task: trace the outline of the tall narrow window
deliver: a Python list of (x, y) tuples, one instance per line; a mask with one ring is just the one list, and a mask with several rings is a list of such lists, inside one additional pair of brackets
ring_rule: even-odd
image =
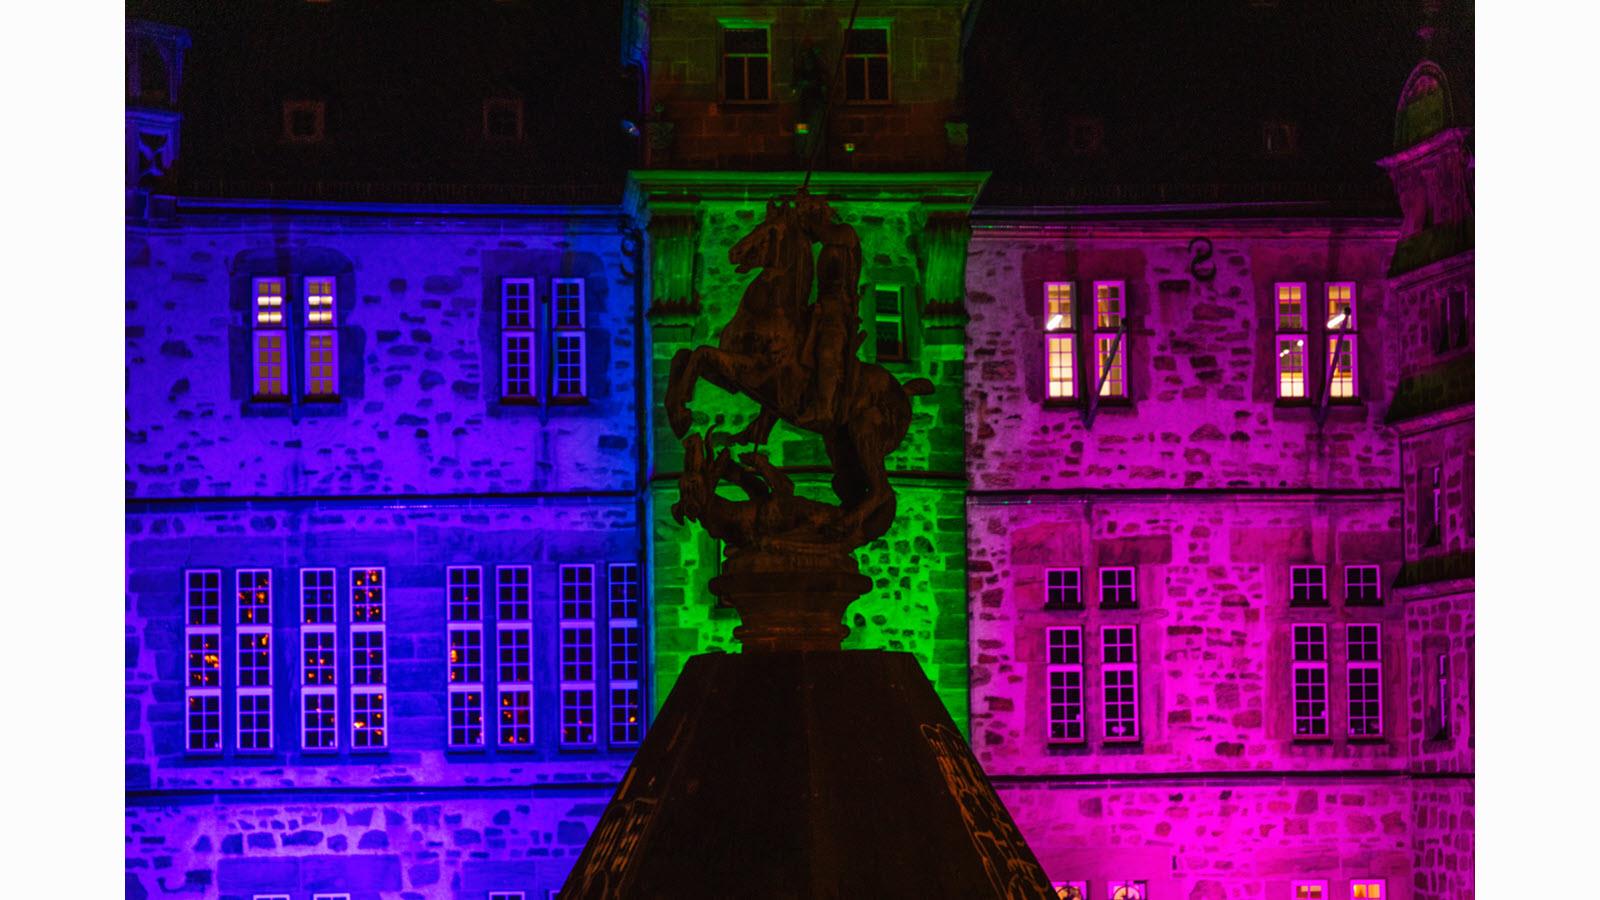
[(448, 745), (453, 748), (481, 748), (484, 744), (484, 683), (482, 585), (482, 569), (476, 566), (447, 567), (448, 713)]
[(1348, 731), (1352, 738), (1374, 738), (1382, 736), (1382, 689), (1381, 650), (1378, 624), (1353, 624), (1347, 626)]
[(1366, 565), (1357, 565), (1345, 567), (1346, 593), (1346, 603), (1352, 605), (1380, 605), (1382, 601), (1381, 596), (1380, 570), (1378, 566)]
[(1080, 587), (1079, 570), (1075, 568), (1054, 568), (1046, 570), (1046, 609), (1062, 610), (1083, 609)]
[(531, 616), (531, 568), (527, 566), (503, 566), (496, 569), (497, 588), (497, 685), (499, 721), (498, 725), (499, 745), (519, 748), (533, 743), (532, 629)]
[(890, 98), (889, 57), (889, 29), (885, 27), (857, 27), (848, 32), (845, 39), (844, 59), (846, 99), (850, 102), (888, 102)]
[(873, 288), (873, 323), (877, 361), (902, 361), (907, 358), (906, 347), (905, 322), (902, 287), (898, 285), (878, 285)]
[(221, 704), (222, 649), (221, 644), (221, 572), (217, 570), (190, 570), (185, 573), (186, 590), (185, 647), (185, 748), (192, 753), (220, 753), (223, 749)]
[(1045, 284), (1046, 305), (1047, 398), (1052, 399), (1070, 399), (1076, 397), (1075, 318), (1073, 284), (1069, 282), (1050, 282)]
[(1105, 738), (1107, 742), (1127, 742), (1140, 740), (1138, 701), (1137, 632), (1136, 626), (1118, 626), (1102, 628)]
[(502, 398), (509, 400), (533, 399), (537, 394), (537, 353), (535, 305), (535, 287), (532, 279), (505, 279), (502, 283)]
[(1293, 662), (1294, 732), (1296, 739), (1319, 739), (1328, 735), (1328, 679), (1325, 626), (1318, 624), (1297, 624), (1292, 626)]
[(725, 27), (723, 31), (724, 57), (723, 61), (724, 79), (724, 100), (732, 102), (764, 102), (771, 99), (769, 33), (767, 27), (752, 27)]
[(1326, 285), (1328, 310), (1327, 333), (1329, 377), (1329, 397), (1333, 399), (1354, 399), (1357, 395), (1357, 325), (1354, 283), (1338, 282)]
[(301, 569), (301, 740), (303, 749), (310, 751), (332, 751), (338, 748), (336, 599), (335, 570), (325, 568)]
[(1275, 285), (1277, 393), (1278, 399), (1302, 399), (1307, 397), (1306, 385), (1307, 333), (1305, 310), (1305, 283), (1279, 283)]
[(560, 741), (563, 746), (585, 746), (595, 744), (595, 716), (596, 704), (594, 566), (587, 564), (559, 566), (560, 616)]
[(586, 397), (586, 379), (585, 368), (586, 352), (584, 326), (585, 308), (584, 282), (580, 279), (554, 279), (553, 284), (553, 336), (554, 370), (553, 397), (565, 399)]
[(273, 748), (271, 615), (272, 601), (271, 570), (249, 569), (236, 572), (237, 631), (236, 636), (237, 660), (237, 745), (240, 752), (269, 751)]
[(1292, 885), (1293, 900), (1328, 900), (1328, 889), (1326, 881), (1294, 881)]
[(252, 281), (253, 302), (252, 359), (254, 395), (257, 400), (281, 400), (288, 398), (287, 355), (288, 334), (285, 313), (285, 283), (283, 278), (257, 278)]
[(1385, 881), (1378, 879), (1357, 879), (1350, 882), (1351, 900), (1386, 900)]
[(1450, 683), (1448, 657), (1447, 653), (1436, 653), (1434, 665), (1433, 718), (1432, 740), (1448, 740), (1450, 736)]
[(1130, 567), (1111, 567), (1099, 569), (1101, 603), (1101, 607), (1120, 608), (1133, 608), (1136, 604), (1134, 585), (1134, 569)]
[(354, 568), (350, 573), (351, 633), (351, 711), (352, 745), (354, 749), (381, 749), (387, 747), (386, 710), (386, 630), (384, 613), (386, 594), (385, 570), (381, 568)]
[(643, 727), (643, 710), (641, 684), (643, 660), (641, 633), (639, 622), (642, 595), (639, 568), (636, 563), (613, 563), (608, 568), (610, 598), (608, 615), (610, 668), (608, 685), (611, 743), (615, 745), (631, 745), (641, 741)]
[(1095, 375), (1100, 397), (1127, 397), (1126, 372), (1127, 344), (1125, 283), (1121, 281), (1097, 281), (1093, 284), (1095, 296), (1095, 328), (1094, 335), (1096, 368)]
[(1051, 627), (1046, 630), (1048, 707), (1047, 712), (1048, 741), (1052, 743), (1082, 743), (1085, 738), (1083, 707), (1083, 662), (1082, 629), (1077, 627)]
[(1469, 330), (1467, 319), (1467, 295), (1464, 287), (1456, 286), (1447, 289), (1443, 294), (1437, 295), (1439, 299), (1439, 315), (1436, 345), (1436, 351), (1441, 353), (1453, 349), (1466, 346), (1468, 342)]
[(335, 279), (328, 277), (309, 277), (304, 280), (305, 300), (306, 396), (313, 399), (332, 399), (338, 397), (337, 358), (337, 333), (335, 329)]
[(1291, 566), (1290, 603), (1296, 605), (1327, 605), (1327, 599), (1325, 567), (1318, 565), (1311, 566)]

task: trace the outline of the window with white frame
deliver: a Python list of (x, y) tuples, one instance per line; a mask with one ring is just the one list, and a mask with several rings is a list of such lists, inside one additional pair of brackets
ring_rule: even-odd
[(1328, 900), (1328, 886), (1326, 881), (1293, 881), (1292, 886), (1292, 892), (1293, 900)]
[(1095, 281), (1093, 285), (1095, 301), (1095, 375), (1099, 397), (1127, 397), (1128, 393), (1126, 378), (1128, 349), (1126, 321), (1127, 314), (1124, 281)]
[(1114, 626), (1102, 628), (1102, 643), (1103, 657), (1102, 674), (1104, 693), (1103, 717), (1106, 742), (1126, 742), (1140, 740), (1139, 716), (1137, 626)]
[(573, 399), (586, 397), (585, 286), (581, 279), (562, 278), (552, 281), (553, 307), (553, 343), (554, 365), (553, 396), (562, 399)]
[(641, 741), (643, 728), (642, 680), (643, 662), (640, 611), (642, 596), (639, 567), (637, 563), (613, 563), (608, 566), (609, 601), (608, 616), (610, 668), (608, 675), (610, 742), (614, 745), (633, 745)]
[(350, 570), (351, 638), (351, 709), (352, 749), (384, 749), (387, 745), (386, 710), (386, 631), (384, 611), (386, 593), (385, 572), (383, 568), (364, 567)]
[(488, 900), (525, 900), (525, 893), (520, 891), (491, 891), (488, 895)]
[(1352, 879), (1350, 883), (1350, 900), (1386, 900), (1386, 882), (1381, 879)]
[(1101, 607), (1131, 608), (1136, 605), (1134, 582), (1134, 569), (1130, 567), (1111, 567), (1099, 569)]
[(1290, 567), (1290, 603), (1297, 605), (1325, 605), (1327, 601), (1325, 567), (1320, 565), (1299, 565)]
[(1078, 568), (1051, 568), (1045, 570), (1046, 609), (1057, 610), (1065, 610), (1082, 609), (1083, 605), (1080, 589), (1080, 574)]
[(586, 746), (595, 744), (596, 705), (594, 567), (590, 564), (564, 564), (559, 567), (560, 647), (560, 741), (563, 746)]
[(768, 102), (771, 98), (770, 68), (771, 64), (769, 29), (762, 23), (723, 23), (723, 100), (730, 102)]
[(1275, 291), (1277, 392), (1278, 399), (1305, 399), (1308, 395), (1306, 386), (1308, 329), (1306, 320), (1305, 297), (1306, 285), (1302, 283), (1278, 283), (1273, 286)]
[(328, 277), (309, 277), (304, 279), (306, 396), (315, 399), (332, 399), (338, 397), (337, 358), (337, 332), (335, 328), (335, 279)]
[(1059, 626), (1046, 628), (1047, 674), (1047, 731), (1049, 743), (1081, 744), (1085, 738), (1083, 699), (1083, 652), (1082, 629), (1075, 626)]
[(185, 661), (185, 749), (191, 753), (219, 753), (223, 752), (221, 677), (222, 673), (221, 598), (221, 572), (217, 570), (188, 570), (185, 574), (185, 600), (186, 610), (184, 636), (186, 652)]
[(301, 746), (306, 751), (333, 751), (338, 749), (336, 595), (335, 570), (330, 568), (301, 569), (301, 678)]
[(1047, 386), (1046, 397), (1054, 401), (1076, 398), (1076, 329), (1074, 295), (1074, 285), (1070, 282), (1045, 282), (1045, 314)]
[(844, 57), (845, 94), (847, 102), (886, 102), (890, 101), (889, 40), (889, 28), (885, 26), (859, 26), (848, 31), (845, 38)]
[(447, 568), (448, 714), (448, 745), (453, 748), (480, 748), (484, 746), (484, 668), (482, 584), (482, 569), (477, 566), (452, 566)]
[(284, 894), (274, 894), (270, 895), (260, 894), (252, 895), (252, 900), (291, 900), (290, 895)]
[(237, 746), (240, 751), (269, 751), (273, 748), (271, 615), (272, 597), (271, 571), (264, 569), (245, 569), (236, 571), (237, 658), (236, 681), (236, 704)]
[(1349, 624), (1347, 630), (1348, 732), (1352, 738), (1376, 738), (1382, 736), (1382, 683), (1380, 629), (1378, 624)]
[(501, 282), (502, 380), (502, 400), (531, 400), (538, 395), (536, 293), (534, 279), (510, 278)]
[(1328, 670), (1325, 626), (1320, 624), (1294, 624), (1292, 628), (1292, 662), (1294, 735), (1296, 739), (1320, 739), (1328, 736)]
[(287, 358), (288, 331), (285, 310), (285, 280), (281, 278), (255, 278), (252, 282), (252, 307), (253, 311), (252, 348), (253, 394), (257, 400), (283, 400), (289, 397)]
[(1373, 565), (1354, 565), (1345, 567), (1346, 595), (1346, 602), (1355, 605), (1381, 605), (1381, 590), (1380, 567)]
[(533, 714), (531, 592), (531, 568), (527, 566), (501, 566), (496, 569), (497, 655), (496, 675), (499, 719), (498, 744), (513, 748), (531, 746), (534, 737)]
[(879, 284), (872, 287), (872, 310), (875, 357), (878, 362), (899, 361), (907, 360), (907, 348), (903, 289), (901, 285)]
[(1357, 398), (1357, 325), (1354, 282), (1334, 282), (1326, 285), (1327, 305), (1328, 384), (1329, 398), (1343, 400)]

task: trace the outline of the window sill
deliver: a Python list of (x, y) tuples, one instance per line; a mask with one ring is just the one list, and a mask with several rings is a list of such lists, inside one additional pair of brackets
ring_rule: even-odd
[(1134, 603), (1100, 603), (1099, 608), (1104, 611), (1135, 611), (1139, 608), (1136, 602)]
[(1122, 739), (1108, 738), (1103, 739), (1100, 749), (1102, 753), (1121, 754), (1138, 754), (1144, 752), (1143, 738)]
[(560, 396), (554, 397), (550, 400), (550, 406), (584, 406), (589, 404), (589, 398), (586, 396)]
[(1346, 607), (1369, 608), (1380, 608), (1384, 605), (1381, 598), (1375, 599), (1362, 599), (1346, 597), (1344, 602)]
[(847, 98), (843, 101), (847, 107), (862, 107), (871, 108), (875, 107), (880, 108), (892, 106), (894, 103), (894, 99), (851, 99)]
[(1372, 747), (1389, 745), (1387, 738), (1381, 735), (1373, 736), (1358, 736), (1352, 735), (1347, 738), (1347, 744), (1354, 745)]
[(1328, 736), (1296, 736), (1292, 738), (1292, 744), (1298, 746), (1331, 746), (1334, 742), (1332, 738)]
[(1308, 608), (1329, 608), (1330, 604), (1326, 599), (1322, 600), (1298, 600), (1290, 599), (1288, 603), (1289, 607), (1297, 609)]
[(1042, 609), (1049, 612), (1082, 612), (1085, 608), (1083, 604), (1045, 604)]
[(1087, 740), (1051, 740), (1046, 742), (1045, 750), (1048, 755), (1065, 756), (1091, 755), (1092, 752)]
[(521, 407), (540, 406), (540, 401), (538, 397), (520, 397), (522, 396), (508, 397), (503, 396), (498, 400), (499, 404), (506, 406), (516, 406)]
[(768, 98), (755, 100), (737, 100), (723, 99), (719, 101), (719, 106), (735, 112), (750, 111), (762, 111), (775, 110), (778, 104), (776, 99)]

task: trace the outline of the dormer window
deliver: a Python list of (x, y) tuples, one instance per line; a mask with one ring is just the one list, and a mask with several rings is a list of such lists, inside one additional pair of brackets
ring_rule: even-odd
[(282, 137), (284, 141), (292, 143), (316, 143), (323, 140), (325, 129), (325, 103), (319, 100), (285, 100), (282, 105)]
[(844, 53), (845, 94), (848, 102), (867, 103), (887, 103), (890, 99), (889, 60), (889, 29), (885, 26), (852, 28), (846, 35)]
[(1074, 117), (1067, 122), (1067, 150), (1074, 156), (1091, 156), (1099, 153), (1103, 147), (1104, 125), (1102, 119), (1087, 117)]
[(771, 98), (770, 71), (771, 67), (770, 30), (764, 25), (725, 25), (723, 31), (723, 63), (724, 101), (740, 103), (768, 102)]
[(1285, 121), (1267, 121), (1262, 123), (1261, 138), (1264, 155), (1271, 157), (1282, 157), (1294, 155), (1298, 150), (1298, 128), (1294, 123)]
[(501, 141), (520, 141), (523, 137), (524, 120), (522, 99), (512, 97), (486, 98), (483, 103), (483, 134), (485, 139)]

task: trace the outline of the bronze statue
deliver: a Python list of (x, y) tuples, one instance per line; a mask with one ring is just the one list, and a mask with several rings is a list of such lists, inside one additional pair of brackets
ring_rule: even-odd
[[(926, 378), (903, 385), (883, 367), (857, 358), (863, 340), (859, 311), (862, 256), (858, 235), (824, 201), (801, 190), (791, 202), (768, 202), (765, 219), (728, 251), (740, 273), (760, 269), (714, 346), (681, 351), (673, 358), (665, 404), (669, 424), (684, 443), (685, 457), (675, 518), (696, 520), (729, 547), (727, 573), (712, 582), (711, 589), (740, 611), (745, 625), (736, 633), (748, 649), (834, 649), (847, 631), (838, 621), (848, 603), (870, 586), (856, 566), (852, 551), (884, 534), (894, 519), (896, 502), (884, 460), (904, 438), (912, 415), (909, 397), (933, 391)], [(779, 419), (821, 437), (832, 469), (837, 505), (797, 496), (792, 482), (758, 449), (733, 454), (735, 445), (763, 445)], [(761, 408), (755, 420), (737, 434), (690, 434), (693, 387), (702, 379), (755, 400)], [(734, 501), (716, 494), (722, 481), (738, 486), (747, 499)]]

